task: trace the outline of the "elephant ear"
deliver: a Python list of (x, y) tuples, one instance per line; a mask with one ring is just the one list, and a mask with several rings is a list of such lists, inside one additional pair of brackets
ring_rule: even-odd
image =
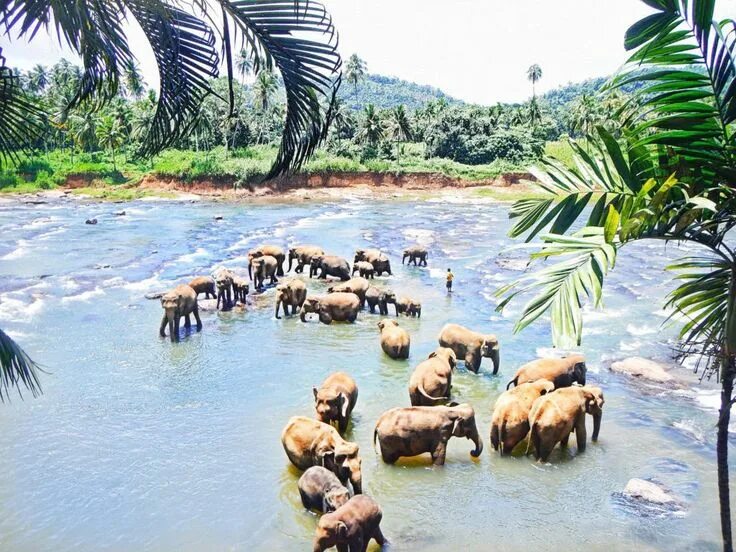
[(313, 387), (313, 394), (314, 396), (316, 402), (318, 398), (318, 389), (315, 387)]
[(383, 321), (379, 321), (377, 324), (379, 330), (383, 330), (385, 326), (385, 322)]
[(320, 465), (326, 468), (334, 465), (334, 458), (335, 454), (333, 450), (327, 450), (319, 453)]
[(465, 420), (462, 416), (458, 416), (454, 421), (451, 434), (454, 436), (458, 436), (457, 431), (462, 427), (465, 422)]
[(428, 359), (434, 358), (438, 356), (437, 353), (438, 352), (431, 352), (428, 357)]
[(340, 399), (340, 407), (341, 417), (346, 418), (348, 413), (347, 413), (349, 405), (349, 401), (347, 396), (343, 393), (340, 393), (339, 397)]

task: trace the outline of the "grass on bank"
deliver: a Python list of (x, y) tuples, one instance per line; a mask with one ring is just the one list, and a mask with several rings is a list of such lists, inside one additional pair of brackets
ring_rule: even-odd
[[(117, 152), (115, 167), (109, 152), (75, 152), (57, 150), (23, 159), (8, 170), (0, 172), (0, 192), (18, 193), (52, 189), (64, 184), (70, 179), (75, 179), (86, 188), (92, 189), (135, 185), (147, 175), (165, 179), (170, 178), (189, 182), (205, 179), (229, 179), (241, 184), (257, 183), (269, 170), (277, 152), (276, 146), (264, 145), (226, 151), (223, 147), (204, 152), (185, 150), (167, 150), (150, 160), (135, 159), (123, 152)], [(471, 166), (440, 158), (425, 159), (421, 144), (404, 144), (397, 160), (374, 159), (361, 160), (333, 154), (319, 149), (301, 171), (306, 173), (341, 172), (370, 172), (400, 174), (409, 173), (436, 173), (469, 181), (491, 180), (504, 173), (522, 171), (526, 168), (500, 160), (484, 165)], [(128, 194), (120, 188), (119, 195)]]

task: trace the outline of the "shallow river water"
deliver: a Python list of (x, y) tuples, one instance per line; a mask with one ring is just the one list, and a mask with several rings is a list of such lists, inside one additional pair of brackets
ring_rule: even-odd
[[(584, 350), (588, 357), (589, 381), (604, 387), (606, 398), (600, 441), (576, 457), (575, 447), (554, 453), (549, 464), (536, 464), (531, 457), (500, 458), (489, 446), (491, 407), (518, 364), (551, 352), (549, 327), (543, 321), (514, 336), (512, 329), (521, 304), (500, 315), (495, 312), (494, 290), (523, 274), (496, 262), (510, 255), (507, 206), (445, 197), (427, 201), (378, 201), (349, 196), (338, 202), (250, 206), (179, 202), (88, 203), (64, 199), (34, 206), (17, 201), (0, 202), (0, 324), (51, 372), (42, 376), (44, 396), (0, 405), (0, 551), (182, 550), (309, 550), (317, 516), (302, 509), (295, 483), (299, 474), (290, 467), (280, 444), (280, 432), (291, 415), (313, 415), (312, 387), (334, 370), (348, 371), (361, 391), (348, 437), (360, 443), (364, 488), (384, 509), (383, 531), (395, 550), (717, 550), (719, 539), (714, 446), (717, 394), (705, 389), (675, 393), (646, 393), (605, 369), (605, 361), (631, 355), (667, 358), (675, 329), (663, 327), (662, 299), (669, 288), (663, 266), (683, 251), (656, 243), (628, 247), (607, 283), (606, 311), (587, 312)], [(204, 329), (174, 344), (157, 336), (161, 305), (143, 296), (219, 266), (244, 267), (247, 249), (261, 243), (314, 243), (348, 258), (357, 246), (379, 247), (390, 254), (395, 276), (376, 280), (423, 300), (422, 319), (400, 321), (413, 335), (410, 361), (391, 361), (378, 346), (377, 316), (363, 313), (356, 324), (329, 326), (273, 317), (272, 290), (255, 299), (245, 312), (202, 312)], [(476, 462), (469, 455), (471, 441), (451, 439), (445, 467), (432, 468), (426, 459), (385, 466), (370, 442), (375, 421), (386, 408), (408, 404), (407, 381), (413, 367), (435, 348), (438, 330), (449, 320), (499, 335), (502, 351), (500, 376), (492, 377), (488, 359), (477, 376), (460, 367), (454, 379), (454, 399), (474, 405), (486, 449)], [(676, 514), (640, 516), (617, 496), (631, 477), (655, 478), (684, 499), (685, 509)], [(401, 267), (400, 249), (417, 241), (430, 249), (429, 268)], [(456, 275), (456, 293), (445, 295), (443, 273), (449, 266)], [(324, 290), (325, 284), (309, 281), (310, 292)], [(100, 219), (96, 227), (82, 224), (90, 216)]]

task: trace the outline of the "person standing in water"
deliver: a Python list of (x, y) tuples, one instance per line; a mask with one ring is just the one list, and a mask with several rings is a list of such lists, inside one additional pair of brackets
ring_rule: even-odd
[(446, 280), (446, 284), (447, 292), (452, 294), (452, 290), (454, 275), (449, 267), (447, 270)]

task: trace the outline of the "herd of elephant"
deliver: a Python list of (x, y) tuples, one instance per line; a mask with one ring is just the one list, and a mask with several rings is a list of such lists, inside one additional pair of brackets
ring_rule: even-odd
[[(375, 287), (369, 280), (384, 273), (392, 275), (389, 257), (377, 250), (356, 250), (352, 271), (347, 261), (312, 245), (289, 248), (287, 270), (283, 270), (287, 255), (277, 246), (262, 246), (248, 252), (248, 279), (223, 268), (210, 277), (199, 277), (162, 295), (161, 302), (165, 312), (159, 333), (164, 336), (167, 323), (172, 340), (178, 340), (180, 318), (189, 329), (192, 313), (200, 330), (202, 326), (197, 307), (198, 294), (217, 299), (217, 308), (230, 309), (236, 301), (244, 303), (252, 281), (259, 292), (268, 283), (276, 285), (275, 318), (282, 308), (285, 316), (299, 314), (304, 323), (309, 312), (317, 315), (322, 323), (354, 322), (360, 310), (366, 307), (386, 317), (390, 303), (394, 305), (396, 314), (421, 317), (421, 303), (409, 297), (398, 298), (392, 291)], [(381, 545), (387, 542), (380, 529), (382, 510), (375, 500), (364, 494), (358, 444), (343, 439), (358, 398), (358, 385), (347, 373), (332, 373), (319, 388), (313, 388), (316, 417), (293, 416), (282, 432), (281, 441), (290, 463), (304, 472), (297, 483), (303, 506), (322, 513), (315, 532), (313, 551), (320, 552), (336, 545), (338, 552), (365, 551), (371, 538)], [(382, 461), (392, 465), (401, 458), (429, 453), (434, 465), (444, 465), (450, 437), (464, 437), (475, 444), (470, 456), (480, 457), (484, 444), (477, 427), (474, 407), (451, 401), (453, 372), (460, 360), (470, 372), (479, 373), (482, 358), (490, 358), (496, 375), (500, 367), (500, 346), (497, 336), (479, 333), (457, 324), (445, 324), (438, 337), (438, 348), (414, 368), (407, 385), (411, 407), (395, 407), (384, 412), (375, 424), (372, 442), (379, 444)], [(526, 442), (526, 454), (532, 453), (540, 461), (547, 461), (556, 444), (566, 447), (571, 433), (575, 432), (578, 452), (586, 450), (586, 415), (593, 416), (593, 442), (598, 438), (604, 401), (602, 389), (586, 385), (586, 363), (580, 354), (562, 358), (533, 360), (519, 369), (495, 403), (490, 431), (492, 448), (506, 456)], [(408, 359), (411, 336), (396, 320), (385, 318), (378, 322), (381, 348), (391, 359)], [(341, 282), (329, 287), (327, 295), (308, 295), (305, 283), (298, 278), (279, 283), (278, 278), (293, 269), (299, 274), (309, 265), (309, 277), (338, 278)], [(405, 249), (403, 259), (418, 266), (427, 266), (427, 251), (420, 247)]]

